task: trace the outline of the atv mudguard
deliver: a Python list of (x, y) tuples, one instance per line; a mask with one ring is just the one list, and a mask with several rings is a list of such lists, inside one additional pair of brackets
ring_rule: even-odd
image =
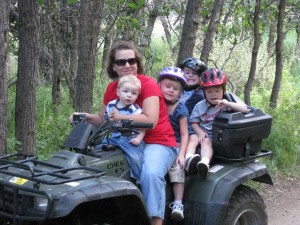
[[(140, 206), (138, 210), (143, 211), (139, 214), (145, 214), (145, 221), (148, 220), (146, 209), (141, 192), (134, 184), (121, 178), (108, 176), (100, 177), (100, 180), (91, 185), (82, 187), (82, 188), (66, 194), (61, 197), (58, 203), (49, 218), (58, 218), (66, 216), (70, 214), (77, 207), (83, 204), (88, 204), (91, 202), (95, 202), (99, 201), (99, 205), (102, 199), (110, 199), (127, 196), (130, 197), (127, 199), (131, 201), (135, 204)], [(122, 207), (126, 208), (126, 204)]]
[[(72, 182), (68, 183), (64, 185), (55, 186), (51, 185), (43, 187), (55, 195), (59, 193), (63, 194), (57, 198), (60, 199), (54, 205), (50, 218), (60, 218), (69, 215), (77, 207), (81, 207), (81, 205), (86, 205), (92, 202), (99, 202), (105, 199), (121, 198), (126, 196), (126, 199), (140, 206), (138, 210), (140, 211), (142, 215), (147, 215), (146, 208), (142, 194), (138, 187), (130, 180), (128, 166), (125, 156), (121, 150), (117, 149), (118, 150), (99, 153), (96, 157), (84, 155), (69, 151), (61, 150), (52, 155), (46, 162), (59, 165), (63, 165), (70, 168), (78, 166), (82, 163), (81, 166), (94, 167), (104, 171), (106, 174), (95, 178)], [(107, 168), (108, 164), (107, 162), (108, 158), (112, 162), (119, 162), (111, 168)], [(73, 186), (71, 189), (65, 185)], [(125, 204), (123, 208), (127, 208)]]
[(269, 172), (265, 165), (256, 160), (251, 162), (246, 162), (226, 164), (219, 163), (212, 166), (206, 179), (204, 180), (199, 179), (198, 175), (191, 175), (186, 177), (184, 201), (185, 209), (184, 213), (185, 217), (184, 224), (189, 225), (195, 225), (199, 224), (204, 225), (212, 225), (221, 224), (225, 214), (227, 206), (234, 191), (238, 186), (249, 180), (252, 180), (272, 185), (273, 183)]

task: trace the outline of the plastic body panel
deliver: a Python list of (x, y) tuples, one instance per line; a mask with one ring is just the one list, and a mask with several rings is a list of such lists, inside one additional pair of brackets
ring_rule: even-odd
[(268, 170), (265, 165), (256, 160), (251, 162), (231, 163), (232, 164), (222, 163), (218, 163), (212, 166), (208, 175), (207, 179), (201, 181), (197, 175), (195, 175), (186, 177), (184, 201), (185, 207), (185, 216), (184, 225), (211, 225), (222, 224), (221, 222), (232, 194), (236, 187), (249, 180), (257, 181), (269, 184), (272, 184), (272, 180)]

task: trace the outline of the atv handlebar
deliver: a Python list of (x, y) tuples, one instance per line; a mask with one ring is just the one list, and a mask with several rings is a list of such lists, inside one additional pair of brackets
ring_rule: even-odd
[[(131, 120), (121, 120), (120, 123), (121, 123), (121, 127), (135, 129), (151, 129), (153, 128), (153, 124), (151, 123), (144, 123), (134, 122)], [(71, 123), (75, 126), (77, 124), (86, 120), (86, 114), (74, 114), (73, 117), (73, 123)]]
[(151, 129), (153, 128), (153, 124), (151, 123), (142, 123), (132, 122), (132, 120), (121, 120), (122, 127), (137, 129)]
[(78, 122), (74, 126), (71, 132), (68, 136), (64, 143), (64, 147), (70, 148), (81, 152), (85, 152), (92, 147), (102, 143), (102, 140), (106, 137), (112, 132), (120, 132), (124, 136), (129, 136), (133, 134), (137, 134), (139, 133), (138, 129), (149, 129), (153, 128), (153, 123), (137, 123), (130, 119), (118, 121), (105, 120), (101, 125), (97, 126), (93, 126), (93, 125), (85, 122), (85, 116), (80, 115), (76, 115), (77, 117), (75, 121)]

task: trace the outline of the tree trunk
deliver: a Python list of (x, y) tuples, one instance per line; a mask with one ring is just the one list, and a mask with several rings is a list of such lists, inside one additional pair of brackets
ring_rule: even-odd
[(65, 78), (69, 89), (70, 95), (72, 101), (72, 105), (75, 109), (75, 97), (76, 99), (75, 92), (75, 81), (77, 76), (78, 62), (78, 49), (79, 31), (79, 27), (78, 16), (77, 16), (72, 15), (70, 23), (71, 23), (72, 37), (69, 44), (70, 44), (70, 48), (69, 65), (69, 75), (66, 75)]
[(195, 44), (197, 31), (200, 23), (200, 11), (202, 4), (203, 0), (188, 0), (186, 10), (184, 22), (182, 30), (181, 40), (180, 43), (179, 52), (177, 60), (177, 65), (185, 59), (185, 58), (193, 56), (193, 52)]
[(276, 56), (276, 65), (275, 78), (274, 82), (270, 99), (270, 107), (275, 108), (277, 107), (277, 102), (281, 84), (282, 77), (282, 73), (283, 65), (282, 67), (283, 51), (284, 30), (285, 6), (286, 2), (285, 0), (281, 0), (279, 1), (278, 10), (277, 33), (277, 38), (275, 46)]
[(58, 40), (56, 46), (54, 42), (52, 47), (53, 55), (53, 66), (52, 85), (52, 103), (54, 111), (56, 111), (57, 106), (61, 103), (62, 94), (61, 91), (61, 79), (63, 72), (63, 66), (62, 61), (63, 63), (62, 56), (62, 52), (60, 52), (64, 49), (61, 47), (62, 48), (57, 47), (60, 46), (60, 42)]
[(217, 26), (220, 20), (220, 18), (222, 10), (224, 4), (224, 0), (216, 0), (214, 3), (209, 23), (207, 33), (206, 31), (205, 37), (203, 42), (203, 46), (200, 58), (205, 64), (207, 64), (209, 55), (213, 45), (213, 39), (216, 32)]
[(244, 100), (247, 105), (251, 105), (250, 95), (251, 93), (254, 80), (256, 71), (257, 61), (258, 53), (260, 46), (261, 38), (261, 34), (259, 28), (260, 7), (260, 0), (256, 0), (256, 2), (253, 20), (254, 28), (253, 27), (254, 37), (254, 41), (252, 49), (252, 54), (250, 70), (247, 82), (246, 83), (244, 91)]
[(104, 77), (103, 75), (105, 74), (110, 51), (112, 43), (112, 41), (115, 37), (115, 28), (112, 28), (108, 33), (104, 39), (104, 43), (102, 59), (102, 67), (101, 76)]
[(272, 54), (274, 45), (275, 35), (275, 28), (276, 28), (275, 24), (275, 20), (272, 19), (272, 20), (269, 26), (270, 26), (269, 29), (268, 41), (267, 46), (267, 52), (269, 56), (269, 58)]
[(159, 10), (161, 5), (161, 0), (154, 0), (154, 4), (153, 8), (149, 14), (148, 20), (147, 22), (147, 26), (144, 33), (143, 37), (141, 40), (140, 47), (142, 47), (142, 53), (143, 53), (145, 48), (149, 46), (151, 42), (151, 36), (154, 28), (155, 22), (159, 14)]
[(75, 83), (76, 88), (75, 89), (75, 111), (83, 111), (92, 112), (93, 93), (94, 73), (95, 70), (96, 54), (98, 38), (100, 30), (101, 17), (104, 4), (104, 0), (81, 0), (80, 3), (79, 31), (79, 54), (77, 75)]
[(16, 90), (15, 120), (16, 124), (15, 133), (18, 142), (17, 146), (17, 150), (27, 154), (36, 154), (35, 146), (36, 136), (36, 78), (38, 73), (39, 45), (38, 39), (39, 35), (39, 28), (38, 5), (36, 0), (18, 0), (19, 12), (19, 49), (18, 66)]
[[(52, 103), (54, 111), (56, 111), (56, 107), (60, 104), (61, 100), (61, 77), (63, 73), (63, 69), (65, 64), (63, 62), (63, 55), (62, 51), (65, 49), (62, 43), (63, 41), (61, 37), (64, 24), (65, 20), (62, 16), (63, 6), (50, 1), (45, 1), (46, 9), (46, 13), (48, 16), (48, 22), (47, 26), (49, 30), (48, 36), (50, 36), (51, 47), (52, 53), (53, 66), (52, 83)], [(56, 10), (55, 6), (59, 6)]]
[(0, 155), (7, 153), (7, 112), (8, 92), (8, 88), (7, 84), (8, 80), (7, 78), (8, 72), (8, 44), (9, 22), (9, 11), (10, 13), (9, 6), (9, 0), (1, 0), (0, 3), (0, 59), (0, 106), (1, 104), (0, 111)]
[(300, 27), (299, 23), (298, 24), (297, 23), (295, 28), (297, 36), (297, 37), (296, 41), (297, 39), (296, 45), (296, 49), (295, 50), (299, 52), (300, 50)]
[(166, 16), (161, 16), (158, 18), (160, 18), (164, 31), (168, 45), (171, 53), (171, 54), (172, 59), (174, 54), (174, 50), (173, 48), (171, 34), (170, 32), (168, 23), (165, 17)]

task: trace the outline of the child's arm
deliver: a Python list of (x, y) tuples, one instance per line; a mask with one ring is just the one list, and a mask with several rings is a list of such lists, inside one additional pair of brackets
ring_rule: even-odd
[(233, 102), (230, 102), (225, 99), (221, 99), (223, 100), (219, 100), (218, 105), (217, 103), (216, 108), (222, 109), (226, 107), (227, 107), (233, 110), (234, 111), (238, 112), (247, 113), (248, 111), (246, 104)]
[(180, 164), (183, 169), (185, 165), (185, 155), (188, 144), (189, 135), (188, 128), (188, 117), (186, 116), (179, 119), (180, 133), (180, 135), (181, 139), (179, 153), (176, 162)]

